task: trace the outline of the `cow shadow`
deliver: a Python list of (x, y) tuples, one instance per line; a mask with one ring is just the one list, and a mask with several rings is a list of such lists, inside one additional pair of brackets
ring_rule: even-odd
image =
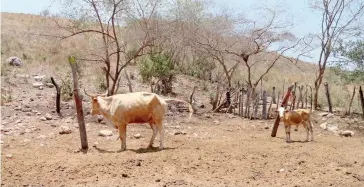
[(96, 146), (97, 147), (93, 147), (100, 153), (120, 153), (128, 151), (131, 151), (139, 154), (148, 153), (161, 152), (159, 151), (173, 150), (177, 148), (165, 148), (162, 150), (161, 150), (157, 147), (147, 148), (131, 149), (127, 149), (124, 151), (119, 150), (121, 149), (117, 150), (108, 150), (101, 148), (100, 148)]

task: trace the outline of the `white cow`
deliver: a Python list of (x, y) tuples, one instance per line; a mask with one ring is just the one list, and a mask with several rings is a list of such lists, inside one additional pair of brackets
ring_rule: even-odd
[(119, 129), (119, 135), (121, 142), (121, 151), (124, 151), (126, 148), (126, 128), (129, 123), (149, 123), (149, 124), (153, 131), (153, 134), (149, 143), (148, 148), (152, 147), (155, 137), (159, 131), (160, 137), (160, 144), (159, 149), (162, 150), (164, 146), (164, 130), (162, 122), (167, 109), (167, 101), (174, 101), (187, 103), (189, 106), (189, 110), (190, 114), (189, 118), (191, 118), (193, 111), (192, 106), (187, 102), (182, 100), (174, 99), (164, 99), (154, 93), (146, 92), (135, 92), (123, 94), (118, 94), (110, 96), (106, 96), (106, 94), (89, 95), (84, 89), (85, 94), (91, 98), (92, 107), (91, 112), (92, 115), (96, 115), (100, 114), (103, 115), (107, 123), (113, 124), (115, 128)]

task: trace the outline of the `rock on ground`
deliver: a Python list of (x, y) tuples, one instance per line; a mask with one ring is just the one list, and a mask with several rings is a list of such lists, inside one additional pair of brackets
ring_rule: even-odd
[(72, 133), (72, 129), (71, 131), (70, 127), (66, 126), (61, 126), (59, 132), (59, 134), (68, 134)]
[(113, 135), (113, 132), (110, 130), (103, 130), (99, 131), (99, 136), (104, 136), (102, 137), (111, 136)]
[(5, 61), (9, 63), (9, 65), (18, 66), (22, 66), (23, 64), (22, 60), (18, 57), (17, 57), (13, 56), (15, 57), (10, 57)]
[(339, 135), (347, 137), (351, 137), (354, 136), (355, 133), (354, 132), (349, 130), (344, 130), (346, 131), (341, 131), (340, 130)]

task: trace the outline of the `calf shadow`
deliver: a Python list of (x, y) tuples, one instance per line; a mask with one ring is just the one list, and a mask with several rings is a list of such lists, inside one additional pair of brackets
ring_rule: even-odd
[(296, 143), (309, 143), (313, 141), (298, 140), (291, 140), (291, 142), (286, 142), (285, 140), (287, 139), (284, 137), (276, 137), (276, 138), (284, 140), (284, 143), (289, 143), (287, 144)]
[(159, 150), (159, 148), (157, 147), (147, 148), (131, 149), (127, 149), (124, 151), (119, 150), (121, 149), (114, 151), (116, 150), (108, 150), (100, 148), (96, 146), (97, 147), (93, 147), (100, 153), (121, 153), (126, 151), (130, 151), (140, 154), (146, 153), (161, 152), (159, 151), (173, 150), (177, 148), (164, 148), (163, 150)]

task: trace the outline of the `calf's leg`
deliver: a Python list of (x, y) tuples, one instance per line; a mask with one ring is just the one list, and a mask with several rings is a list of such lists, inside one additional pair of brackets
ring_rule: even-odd
[(303, 121), (305, 122), (302, 122), (304, 127), (306, 131), (306, 138), (305, 142), (308, 142), (309, 140), (309, 123), (308, 125), (307, 121)]
[(149, 123), (151, 128), (152, 128), (153, 132), (153, 134), (151, 138), (150, 142), (148, 146), (148, 148), (152, 148), (153, 147), (153, 143), (158, 132), (157, 129), (156, 125), (152, 122)]
[(286, 139), (286, 142), (289, 143), (291, 142), (290, 135), (291, 125), (289, 124), (285, 124)]
[(123, 123), (119, 125), (119, 135), (121, 142), (121, 151), (124, 151), (126, 148), (126, 128), (127, 124), (125, 123)]

